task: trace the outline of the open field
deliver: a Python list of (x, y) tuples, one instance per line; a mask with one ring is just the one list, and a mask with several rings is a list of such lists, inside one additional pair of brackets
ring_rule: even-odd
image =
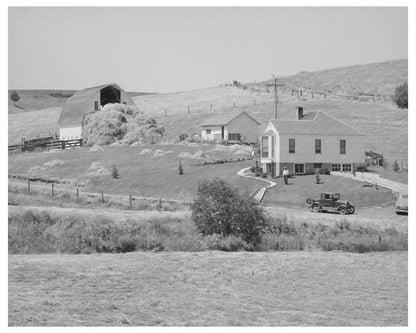
[(87, 255), (9, 255), (9, 278), (8, 321), (11, 326), (234, 326), (406, 326), (408, 321), (407, 294), (408, 275), (407, 268), (407, 252), (359, 254), (328, 252), (248, 253), (203, 252), (199, 253), (142, 253)]
[[(376, 96), (376, 99), (389, 103), (396, 87), (408, 79), (408, 59), (398, 60), (336, 68), (313, 72), (303, 72), (283, 78), (286, 85), (301, 88), (310, 91), (322, 92), (325, 91), (330, 94), (342, 96), (351, 96), (355, 95)], [(257, 84), (261, 86), (272, 83), (270, 80)]]
[[(196, 193), (199, 181), (203, 179), (210, 179), (216, 176), (225, 179), (234, 186), (238, 186), (241, 190), (250, 191), (263, 185), (257, 180), (238, 177), (237, 172), (246, 167), (254, 165), (252, 161), (246, 161), (193, 167), (190, 163), (199, 162), (195, 159), (182, 159), (177, 157), (180, 153), (187, 152), (193, 154), (201, 149), (212, 158), (248, 157), (245, 155), (238, 155), (230, 151), (215, 151), (215, 145), (201, 145), (194, 147), (179, 145), (160, 145), (113, 147), (105, 147), (103, 152), (91, 152), (87, 149), (80, 149), (46, 153), (41, 152), (16, 155), (9, 158), (9, 172), (15, 174), (27, 174), (32, 167), (41, 166), (49, 162), (58, 160), (63, 164), (47, 167), (41, 174), (51, 177), (78, 180), (89, 180), (80, 191), (99, 193), (103, 191), (108, 194), (137, 195), (190, 201)], [(396, 200), (389, 190), (380, 188), (378, 191), (371, 187), (364, 187), (362, 182), (339, 177), (321, 175), (322, 184), (315, 184), (315, 176), (301, 176), (291, 179), (292, 186), (283, 186), (282, 179), (277, 179), (278, 186), (269, 190), (263, 203), (281, 206), (305, 208), (305, 201), (308, 196), (316, 196), (325, 191), (340, 191), (344, 197), (360, 207), (384, 204)], [(120, 179), (114, 179), (110, 176), (91, 177), (86, 176), (93, 171), (89, 167), (95, 162), (101, 162), (109, 171), (115, 162), (120, 174)], [(173, 152), (160, 157), (155, 157), (151, 155), (140, 155), (141, 150), (149, 148), (153, 150), (159, 149)], [(183, 163), (184, 175), (180, 176), (178, 172), (178, 164), (180, 159)], [(34, 183), (33, 189), (37, 188)]]

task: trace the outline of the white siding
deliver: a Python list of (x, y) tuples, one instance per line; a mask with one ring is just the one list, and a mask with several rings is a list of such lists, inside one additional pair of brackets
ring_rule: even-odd
[(81, 126), (76, 126), (78, 127), (74, 127), (60, 128), (59, 131), (59, 139), (62, 140), (80, 139), (81, 137)]
[[(202, 141), (216, 141), (220, 142), (222, 139), (221, 140), (222, 131), (221, 126), (204, 126), (201, 132), (201, 137)], [(226, 126), (224, 129), (224, 140), (228, 140), (228, 130)], [(206, 130), (211, 130), (211, 133), (209, 134), (206, 133)]]
[[(364, 163), (364, 136), (346, 136), (312, 135), (280, 135), (280, 145), (279, 143), (280, 153), (276, 150), (276, 156), (280, 156), (280, 160), (275, 161), (282, 163)], [(295, 139), (295, 154), (289, 154), (289, 139)], [(315, 139), (321, 139), (321, 154), (315, 154)], [(340, 154), (340, 140), (346, 140), (346, 154)]]

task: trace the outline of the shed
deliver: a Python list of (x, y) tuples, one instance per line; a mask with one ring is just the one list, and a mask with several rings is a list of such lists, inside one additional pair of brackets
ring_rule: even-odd
[(259, 130), (260, 122), (259, 122), (245, 111), (240, 111), (229, 113), (216, 115), (208, 119), (201, 124), (202, 129), (201, 134), (202, 141), (220, 142), (224, 141), (229, 142), (244, 142), (253, 143), (257, 142)]

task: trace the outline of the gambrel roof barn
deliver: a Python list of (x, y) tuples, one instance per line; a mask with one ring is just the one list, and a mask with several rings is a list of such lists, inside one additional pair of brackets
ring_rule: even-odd
[(62, 108), (58, 123), (60, 131), (60, 140), (81, 138), (81, 131), (86, 115), (99, 111), (103, 106), (109, 103), (118, 103), (130, 105), (134, 105), (132, 98), (121, 88), (116, 83), (111, 83), (81, 90), (77, 92), (69, 98)]

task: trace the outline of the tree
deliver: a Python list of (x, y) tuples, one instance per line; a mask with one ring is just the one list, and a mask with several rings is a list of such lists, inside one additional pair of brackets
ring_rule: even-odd
[(10, 96), (10, 98), (14, 103), (14, 104), (20, 100), (20, 98), (19, 94), (15, 91), (13, 91)]
[(119, 174), (118, 169), (115, 163), (114, 162), (112, 169), (112, 177), (115, 179), (119, 178)]
[(393, 171), (397, 172), (401, 169), (400, 168), (398, 164), (397, 160), (395, 160), (392, 166)]
[(316, 180), (316, 184), (320, 184), (320, 173), (317, 169), (316, 172), (315, 176)]
[(230, 235), (240, 237), (246, 242), (255, 245), (260, 242), (261, 236), (268, 224), (263, 208), (251, 197), (247, 194), (240, 194), (237, 188), (233, 187), (223, 180), (215, 177), (213, 180), (205, 180), (200, 182), (196, 199), (191, 205), (192, 219), (201, 233), (205, 235), (219, 234), (224, 237)]
[(179, 175), (183, 175), (184, 174), (183, 169), (183, 167), (181, 161), (179, 161), (178, 172), (179, 170)]
[(401, 108), (403, 109), (406, 108), (407, 110), (408, 106), (408, 84), (406, 80), (403, 84), (396, 87), (395, 92), (393, 99), (396, 104)]

